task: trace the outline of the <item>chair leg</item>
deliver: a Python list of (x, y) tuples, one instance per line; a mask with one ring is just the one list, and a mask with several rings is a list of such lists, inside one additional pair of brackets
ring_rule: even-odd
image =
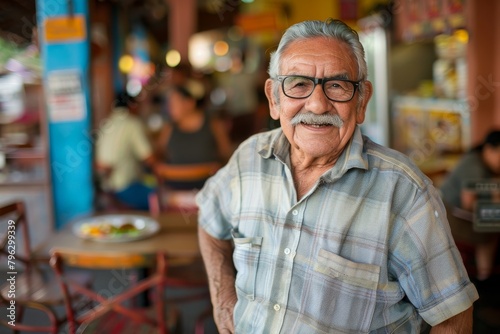
[[(21, 305), (20, 304), (17, 308), (16, 313), (16, 323), (22, 322), (24, 313), (24, 307)], [(21, 332), (17, 330), (13, 330), (13, 334), (18, 334)]]
[[(17, 305), (15, 323), (14, 327), (10, 325), (7, 321), (0, 321), (0, 326), (4, 326), (11, 329), (11, 333), (16, 334), (31, 332), (57, 334), (59, 333), (59, 327), (66, 321), (63, 319), (59, 319), (55, 311), (47, 306), (30, 303), (27, 305)], [(49, 325), (43, 325), (25, 324), (24, 319), (26, 316), (26, 309), (30, 309), (37, 310), (44, 313), (47, 317), (50, 323)], [(29, 321), (30, 319), (26, 319)]]
[(149, 210), (152, 216), (158, 216), (161, 210), (160, 198), (158, 194), (154, 192), (153, 192), (149, 195), (148, 200), (149, 206)]
[(205, 328), (205, 320), (212, 316), (213, 312), (212, 306), (206, 310), (197, 318), (195, 326), (195, 334), (204, 334)]

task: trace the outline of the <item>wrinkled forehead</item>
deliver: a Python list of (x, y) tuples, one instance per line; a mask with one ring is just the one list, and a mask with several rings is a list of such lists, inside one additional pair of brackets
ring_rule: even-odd
[(341, 74), (346, 74), (350, 80), (357, 80), (358, 68), (355, 55), (348, 44), (335, 38), (319, 37), (301, 39), (291, 42), (283, 52), (280, 67), (280, 74), (300, 74), (312, 76), (335, 76)]

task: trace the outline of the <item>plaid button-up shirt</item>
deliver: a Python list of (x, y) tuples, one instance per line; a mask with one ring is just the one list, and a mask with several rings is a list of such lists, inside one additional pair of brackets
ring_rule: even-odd
[(430, 182), (406, 156), (376, 144), (361, 135), (359, 128), (335, 165), (321, 177), (313, 188), (298, 201), (290, 169), (289, 144), (281, 129), (255, 135), (240, 146), (228, 164), (209, 180), (197, 197), (199, 208), (199, 224), (214, 238), (234, 240), (233, 260), (237, 270), (236, 287), (238, 298), (234, 313), (236, 333), (249, 334), (266, 333), (419, 333), (424, 320), (433, 326), (470, 307), (478, 295), (465, 270), (460, 255), (455, 246), (446, 219), (446, 214), (437, 192)]

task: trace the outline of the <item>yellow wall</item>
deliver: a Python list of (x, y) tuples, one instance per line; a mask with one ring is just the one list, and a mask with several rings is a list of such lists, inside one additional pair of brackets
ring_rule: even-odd
[[(340, 0), (286, 0), (287, 3), (291, 5), (293, 9), (289, 24), (293, 24), (305, 20), (315, 19), (322, 20), (330, 18), (340, 18), (340, 8), (341, 4)], [(358, 0), (358, 15), (360, 18), (372, 8), (376, 3), (388, 3), (388, 0)], [(355, 26), (356, 22), (355, 22), (346, 22)]]
[(324, 20), (331, 17), (338, 17), (339, 13), (338, 6), (339, 8), (338, 1), (326, 0), (314, 0), (316, 1), (308, 0), (290, 0), (286, 1), (292, 6), (291, 16), (288, 24), (291, 25), (298, 22), (305, 20)]
[[(278, 15), (280, 26), (283, 30), (291, 25), (304, 20), (325, 20), (329, 18), (340, 18), (340, 0), (289, 0), (275, 1), (257, 0), (250, 4), (242, 4), (240, 10), (244, 13), (274, 12)], [(380, 3), (388, 3), (390, 0), (358, 0), (358, 16), (360, 18), (368, 13), (375, 4)], [(285, 17), (282, 10), (284, 5), (288, 5), (291, 9), (289, 18)], [(355, 28), (356, 22), (346, 22)]]

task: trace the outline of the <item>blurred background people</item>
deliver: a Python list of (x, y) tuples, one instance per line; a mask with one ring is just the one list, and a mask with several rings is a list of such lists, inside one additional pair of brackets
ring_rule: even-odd
[[(191, 79), (182, 84), (174, 84), (169, 91), (167, 98), (169, 117), (158, 137), (156, 148), (161, 160), (167, 165), (193, 165), (209, 163), (225, 164), (232, 152), (232, 146), (225, 121), (213, 116), (203, 109), (203, 102), (205, 94), (205, 87), (199, 82)], [(177, 189), (197, 189), (203, 186), (205, 179), (188, 182), (168, 182), (171, 187)]]
[(103, 190), (112, 194), (116, 199), (132, 209), (148, 210), (148, 196), (154, 190), (152, 185), (148, 185), (143, 177), (145, 169), (152, 167), (155, 162), (153, 148), (141, 119), (137, 116), (138, 104), (135, 99), (124, 93), (120, 93), (115, 101), (115, 105), (112, 112), (99, 129), (96, 144), (96, 167), (100, 185)]
[(464, 242), (475, 246), (475, 260), (478, 280), (484, 280), (490, 277), (495, 263), (499, 233), (480, 233), (474, 231), (472, 221), (474, 206), (477, 200), (491, 200), (500, 202), (498, 194), (490, 193), (479, 193), (474, 190), (473, 183), (478, 181), (493, 180), (500, 177), (500, 131), (494, 130), (487, 135), (483, 143), (473, 148), (461, 157), (455, 168), (446, 178), (440, 188), (443, 200), (448, 212), (448, 217), (454, 238), (458, 242)]

